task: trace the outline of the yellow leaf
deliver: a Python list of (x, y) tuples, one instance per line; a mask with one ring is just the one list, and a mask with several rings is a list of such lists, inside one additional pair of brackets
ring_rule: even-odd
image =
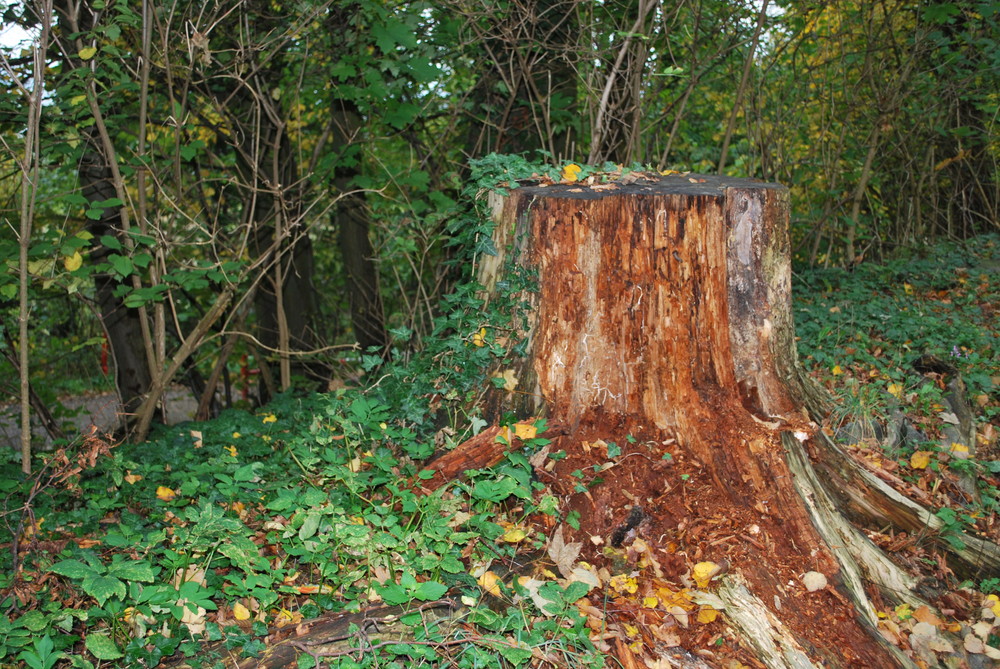
[(913, 287), (912, 285), (908, 283), (903, 283), (904, 291), (907, 295), (912, 295), (913, 293)]
[(1000, 618), (1000, 599), (996, 595), (990, 594), (987, 598), (986, 604), (993, 612), (996, 617)]
[(236, 602), (233, 606), (233, 614), (235, 619), (240, 621), (247, 620), (251, 617), (251, 613), (242, 603)]
[(844, 373), (842, 368), (838, 365), (835, 365), (832, 369), (831, 371), (834, 376), (841, 375)]
[(969, 448), (963, 444), (954, 442), (949, 446), (949, 451), (955, 459), (969, 459)]
[(700, 610), (697, 616), (697, 622), (704, 624), (708, 624), (714, 622), (718, 616), (718, 611), (710, 606), (706, 606)]
[(509, 392), (513, 392), (518, 384), (518, 380), (513, 369), (508, 369), (501, 374), (497, 374), (494, 378), (504, 379), (503, 388)]
[(909, 604), (903, 603), (895, 608), (895, 613), (897, 617), (901, 620), (906, 620), (912, 617), (913, 612)]
[(930, 462), (931, 451), (916, 451), (911, 455), (910, 462), (911, 469), (926, 469)]
[(503, 540), (508, 543), (518, 543), (524, 540), (527, 536), (527, 532), (522, 528), (516, 527), (512, 527), (502, 536)]
[(716, 575), (719, 571), (719, 567), (715, 562), (706, 561), (695, 564), (692, 570), (692, 576), (699, 588), (703, 588), (707, 586), (712, 577)]
[(263, 418), (262, 422), (265, 424), (271, 423), (275, 423), (277, 419), (276, 418), (274, 414), (272, 413), (273, 414), (269, 414)]
[(163, 501), (170, 501), (176, 498), (176, 492), (168, 487), (162, 486), (158, 486), (156, 490), (156, 497)]
[(76, 250), (71, 256), (65, 256), (63, 260), (65, 271), (72, 272), (77, 270), (82, 266), (83, 260), (82, 255)]
[(481, 347), (485, 345), (485, 339), (487, 332), (486, 328), (480, 328), (477, 332), (472, 335), (472, 342), (474, 346)]
[(97, 48), (93, 46), (82, 48), (77, 54), (80, 59), (85, 61), (90, 59), (94, 57), (97, 52)]
[(488, 593), (494, 596), (500, 596), (501, 592), (500, 587), (500, 579), (493, 571), (486, 571), (478, 580), (478, 584)]
[(514, 431), (515, 437), (524, 440), (533, 439), (537, 434), (537, 429), (533, 423), (517, 422), (514, 426)]
[(902, 396), (903, 386), (900, 384), (894, 383), (889, 384), (887, 389), (889, 393), (897, 398), (901, 398)]
[(131, 473), (123, 477), (126, 482), (133, 485), (144, 478), (140, 475), (132, 474)]
[(618, 592), (624, 594), (635, 594), (638, 589), (638, 585), (636, 579), (626, 574), (619, 574), (612, 577), (609, 583), (612, 588)]
[(562, 175), (562, 180), (573, 182), (578, 180), (578, 176), (582, 169), (579, 165), (573, 164), (569, 164), (563, 168)]
[(642, 607), (650, 609), (654, 609), (659, 605), (659, 600), (654, 596), (648, 596), (643, 598), (642, 603)]
[(190, 431), (190, 435), (194, 440), (194, 448), (198, 449), (203, 447), (202, 435), (201, 431), (194, 430)]

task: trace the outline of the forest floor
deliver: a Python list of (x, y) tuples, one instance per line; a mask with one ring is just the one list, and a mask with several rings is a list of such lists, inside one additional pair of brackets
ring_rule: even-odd
[[(603, 465), (573, 469), (545, 420), (527, 420), (502, 429), (466, 418), (434, 434), (406, 419), (412, 393), (395, 401), (345, 388), (325, 395), (285, 395), (255, 412), (228, 411), (211, 421), (160, 428), (146, 445), (111, 444), (97, 436), (50, 455), (36, 477), (20, 482), (14, 465), (0, 480), (3, 603), (9, 616), (0, 619), (0, 667), (155, 666), (169, 661), (212, 666), (225, 660), (311, 667), (325, 661), (336, 666), (611, 666), (610, 655), (639, 663), (667, 657), (678, 666), (757, 667), (753, 654), (736, 640), (711, 591), (728, 566), (713, 556), (763, 543), (766, 529), (715, 518), (697, 496), (699, 468), (669, 443), (647, 444), (643, 434), (595, 435), (585, 445)], [(905, 598), (875, 597), (881, 633), (913, 660), (928, 666), (958, 661), (985, 668), (1000, 658), (1000, 573), (956, 574), (942, 550), (965, 535), (1000, 541), (996, 514), (1000, 491), (1000, 318), (1000, 239), (993, 235), (969, 245), (942, 245), (891, 264), (863, 264), (854, 270), (812, 270), (795, 275), (795, 314), (802, 366), (833, 395), (836, 408), (820, 427), (877, 477), (932, 509), (946, 525), (939, 537), (867, 526), (866, 534), (917, 578), (929, 607), (909, 605)], [(676, 512), (668, 539), (646, 535), (645, 517), (620, 518), (602, 528), (586, 511), (630, 472), (663, 482), (673, 495), (646, 508), (689, 507), (690, 518)], [(432, 492), (424, 463), (431, 454), (462, 447), (476, 432), (524, 447)], [(811, 617), (817, 630), (848, 623), (836, 593), (806, 580), (811, 564), (782, 565), (796, 579), (779, 594)]]

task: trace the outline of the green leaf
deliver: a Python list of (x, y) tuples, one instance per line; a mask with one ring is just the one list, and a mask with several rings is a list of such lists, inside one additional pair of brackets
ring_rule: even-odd
[(429, 601), (439, 599), (447, 590), (447, 586), (435, 581), (426, 581), (421, 583), (413, 592), (414, 598), (424, 601)]
[(48, 619), (43, 613), (37, 610), (30, 610), (16, 620), (17, 624), (32, 632), (38, 632), (44, 629), (48, 624)]
[(376, 589), (382, 597), (386, 604), (393, 605), (397, 605), (406, 603), (412, 600), (413, 595), (399, 585), (394, 583), (390, 583), (384, 586), (376, 586)]
[(112, 566), (109, 570), (109, 573), (122, 579), (149, 583), (154, 581), (154, 573), (151, 565), (147, 562), (124, 562)]
[(109, 576), (100, 576), (97, 577), (85, 579), (81, 586), (86, 593), (95, 598), (100, 606), (103, 607), (106, 601), (114, 595), (123, 600), (126, 595), (126, 588), (124, 583), (120, 579)]
[(320, 521), (320, 516), (315, 513), (309, 513), (306, 517), (301, 527), (300, 527), (298, 535), (300, 540), (305, 540), (315, 535), (318, 529)]
[(256, 476), (254, 465), (252, 463), (240, 467), (234, 472), (233, 476), (235, 481), (248, 482), (252, 481)]
[(117, 254), (112, 254), (107, 258), (114, 272), (118, 274), (123, 278), (127, 277), (134, 272), (134, 266), (132, 262), (128, 257)]
[(116, 237), (109, 235), (102, 235), (100, 239), (100, 243), (106, 247), (110, 249), (117, 250), (121, 250), (123, 247), (120, 241)]
[(402, 22), (388, 17), (386, 24), (377, 24), (372, 27), (371, 32), (380, 50), (387, 54), (393, 53), (397, 45), (406, 48), (413, 48), (417, 46), (417, 40), (412, 30)]
[(92, 633), (87, 635), (85, 645), (88, 651), (95, 657), (100, 660), (113, 660), (123, 657), (123, 653), (119, 649), (115, 643), (107, 636), (100, 634)]
[(51, 572), (72, 578), (81, 579), (100, 575), (95, 569), (77, 560), (64, 560), (55, 564), (50, 567)]

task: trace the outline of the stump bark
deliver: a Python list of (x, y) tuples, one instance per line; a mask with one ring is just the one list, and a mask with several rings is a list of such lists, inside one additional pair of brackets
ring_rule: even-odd
[[(709, 560), (729, 567), (717, 590), (727, 606), (727, 622), (766, 666), (882, 667), (908, 664), (908, 660), (880, 636), (865, 585), (912, 586), (864, 536), (844, 521), (807, 455), (821, 436), (806, 409), (826, 402), (797, 366), (791, 308), (791, 274), (787, 231), (789, 200), (786, 187), (751, 180), (689, 175), (648, 175), (625, 184), (525, 186), (491, 197), (498, 255), (482, 261), (479, 277), (489, 294), (512, 261), (536, 274), (537, 289), (522, 296), (529, 304), (526, 356), (512, 362), (519, 392), (494, 397), (496, 410), (547, 416), (567, 429), (554, 446), (568, 455), (556, 465), (554, 488), (565, 496), (567, 509), (580, 512), (580, 537), (618, 539), (615, 530), (626, 527), (653, 544), (667, 579), (682, 580), (695, 562)], [(831, 587), (807, 593), (800, 576), (809, 571), (823, 572)], [(610, 468), (608, 451), (594, 446), (614, 441), (623, 451)], [(603, 560), (595, 548), (589, 558)]]

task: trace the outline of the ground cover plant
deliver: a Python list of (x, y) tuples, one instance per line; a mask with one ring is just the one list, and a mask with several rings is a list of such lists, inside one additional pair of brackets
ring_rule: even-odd
[[(96, 433), (75, 448), (48, 455), (44, 469), (25, 482), (12, 473), (4, 477), (4, 620), (0, 621), (0, 663), (6, 666), (152, 666), (181, 657), (194, 666), (216, 666), (226, 658), (252, 658), (314, 618), (390, 607), (410, 627), (348, 628), (342, 649), (294, 648), (300, 666), (545, 666), (599, 666), (610, 644), (680, 643), (707, 656), (743, 658), (709, 599), (704, 563), (694, 564), (678, 583), (662, 578), (655, 557), (638, 546), (604, 552), (613, 568), (597, 568), (579, 560), (580, 546), (552, 536), (559, 524), (578, 527), (545, 480), (546, 462), (561, 456), (545, 452), (544, 421), (512, 424), (499, 438), (526, 441), (526, 450), (510, 454), (502, 463), (424, 495), (420, 489), (422, 462), (484, 429), (474, 401), (488, 379), (485, 370), (503, 352), (479, 326), (475, 294), (458, 292), (430, 357), (388, 375), (371, 359), (373, 388), (342, 389), (328, 394), (285, 394), (257, 412), (229, 411), (212, 421), (163, 429), (147, 444), (114, 444)], [(801, 360), (838, 401), (824, 429), (850, 447), (855, 456), (907, 494), (930, 498), (939, 516), (957, 529), (994, 538), (1000, 467), (996, 452), (1000, 415), (996, 355), (1000, 340), (992, 308), (1000, 299), (1000, 239), (985, 236), (972, 245), (942, 244), (886, 265), (863, 264), (853, 271), (804, 269), (796, 275), (796, 315)], [(885, 632), (903, 646), (922, 625), (974, 630), (966, 650), (982, 653), (1000, 645), (994, 629), (1000, 586), (996, 579), (958, 579), (924, 536), (870, 531), (869, 535), (921, 578), (944, 617), (898, 605), (879, 611)], [(946, 382), (960, 375), (975, 423), (975, 443), (962, 443)], [(461, 625), (428, 621), (422, 610), (456, 608)], [(602, 473), (580, 471), (577, 487), (584, 493)], [(632, 612), (633, 626), (604, 617), (611, 610)], [(620, 445), (603, 443), (611, 464), (622, 454)], [(887, 431), (895, 425), (906, 437), (890, 440)]]

